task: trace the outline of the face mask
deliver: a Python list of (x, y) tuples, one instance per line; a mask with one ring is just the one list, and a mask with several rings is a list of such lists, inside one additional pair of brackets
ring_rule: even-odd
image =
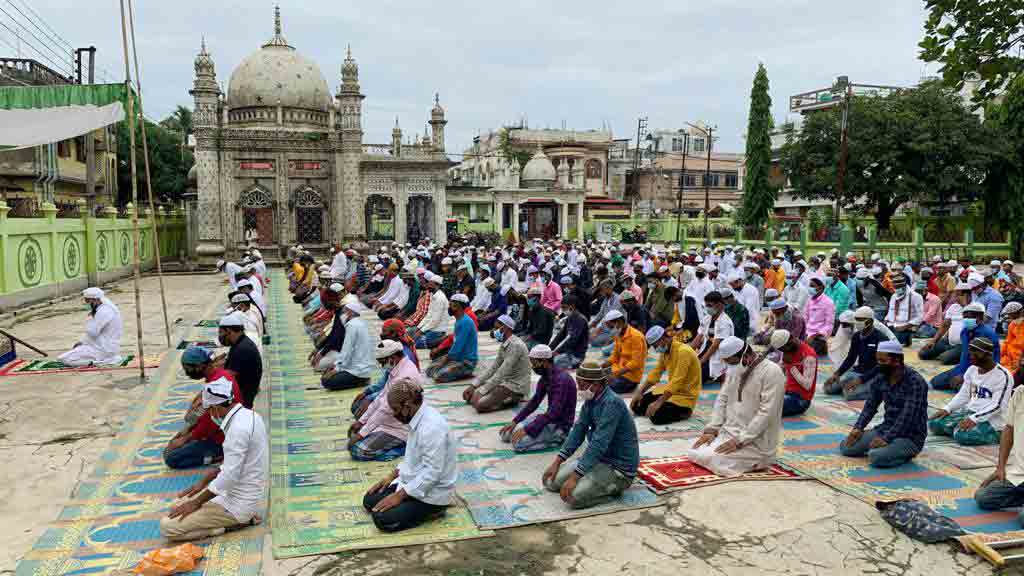
[(656, 346), (655, 349), (656, 352), (662, 354), (666, 353), (669, 351), (669, 347), (666, 345), (662, 346)]
[(706, 274), (702, 272), (697, 272), (696, 275), (697, 279), (704, 279), (706, 275)]
[(218, 342), (223, 346), (230, 346), (231, 344), (227, 337), (223, 335), (218, 335)]
[(223, 419), (215, 416), (214, 417), (211, 413), (211, 419), (218, 427), (222, 427), (223, 423)]
[(855, 321), (854, 324), (854, 329), (858, 331), (862, 331), (865, 327), (866, 326), (866, 322), (862, 321)]
[(785, 285), (788, 286), (792, 286), (794, 283), (794, 279), (790, 278), (786, 278), (785, 281)]
[(964, 318), (963, 323), (964, 328), (971, 330), (975, 329), (977, 326), (977, 318)]
[(455, 315), (454, 309), (450, 307), (448, 309), (448, 315), (454, 317)]
[(712, 306), (706, 305), (705, 306), (705, 312), (710, 316), (715, 316), (718, 312), (716, 308)]
[(92, 313), (95, 311), (95, 307), (90, 303), (86, 302), (83, 307), (88, 312)]
[(895, 294), (898, 298), (903, 298), (906, 294), (906, 288), (900, 288), (896, 289)]
[(591, 401), (594, 397), (594, 393), (591, 389), (587, 388), (588, 389), (580, 390), (578, 395), (585, 401)]
[(548, 370), (546, 369), (548, 368), (540, 367), (531, 367), (532, 371), (536, 374), (543, 377), (543, 376), (547, 375)]
[(539, 301), (535, 298), (530, 298), (527, 300), (527, 304), (531, 307), (533, 307), (537, 305)]
[(492, 331), (491, 335), (495, 340), (499, 342), (503, 342), (505, 339), (505, 333), (499, 330), (495, 330), (497, 331)]
[(877, 368), (878, 368), (880, 374), (887, 378), (891, 376), (895, 370), (893, 366), (885, 364), (878, 364)]
[(811, 287), (813, 288), (809, 288), (809, 293), (812, 298), (814, 298), (820, 295), (821, 293), (818, 289)]

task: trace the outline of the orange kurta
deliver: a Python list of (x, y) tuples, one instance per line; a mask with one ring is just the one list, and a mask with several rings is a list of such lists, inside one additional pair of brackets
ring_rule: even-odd
[(1006, 339), (1000, 343), (1000, 363), (1012, 372), (1016, 370), (1019, 362), (1024, 351), (1024, 321), (1019, 320), (1010, 323), (1008, 326)]
[(765, 281), (765, 289), (776, 289), (781, 295), (785, 289), (785, 270), (780, 267), (778, 270), (771, 268), (767, 269), (764, 273)]

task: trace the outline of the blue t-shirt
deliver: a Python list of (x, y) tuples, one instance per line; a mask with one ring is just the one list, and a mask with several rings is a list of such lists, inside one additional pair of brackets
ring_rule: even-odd
[(476, 362), (478, 359), (478, 351), (477, 332), (476, 327), (472, 319), (468, 315), (464, 314), (455, 322), (454, 331), (454, 340), (447, 355), (449, 360), (454, 361), (469, 361)]

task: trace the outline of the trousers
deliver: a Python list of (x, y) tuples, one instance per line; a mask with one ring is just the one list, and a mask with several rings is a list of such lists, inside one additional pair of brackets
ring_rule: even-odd
[[(684, 420), (690, 417), (692, 413), (692, 408), (680, 406), (667, 401), (650, 417), (651, 424), (660, 425), (668, 424)], [(647, 391), (641, 398), (640, 402), (634, 407), (633, 411), (636, 416), (646, 416), (647, 409), (661, 397)]]
[(480, 413), (487, 413), (499, 410), (513, 406), (522, 401), (524, 395), (514, 392), (505, 386), (499, 385), (495, 385), (490, 388), (485, 395), (475, 391), (469, 403)]
[(867, 456), (871, 466), (881, 468), (896, 467), (912, 460), (921, 450), (907, 438), (897, 438), (884, 447), (872, 449), (869, 446), (871, 442), (878, 434), (874, 429), (864, 432), (858, 441), (849, 446), (840, 445), (840, 450), (843, 455), (849, 457), (856, 457)]
[(326, 380), (322, 382), (323, 387), (331, 391), (344, 390), (366, 386), (370, 382), (368, 378), (359, 377), (345, 371), (341, 371), (336, 373)]
[(786, 392), (784, 397), (782, 413), (783, 417), (787, 417), (796, 416), (804, 413), (808, 409), (812, 402), (803, 398), (798, 393)]
[(977, 423), (972, 429), (965, 431), (959, 429), (960, 422), (969, 416), (966, 412), (957, 412), (941, 418), (929, 421), (928, 426), (932, 434), (951, 437), (959, 444), (965, 446), (973, 446), (993, 444), (999, 444), (1001, 432), (996, 430), (987, 422)]
[(165, 464), (171, 469), (184, 469), (204, 466), (223, 458), (222, 445), (208, 440), (193, 440), (176, 449), (164, 453)]
[[(518, 441), (513, 444), (513, 450), (518, 453), (522, 453), (545, 450), (560, 447), (567, 435), (567, 430), (558, 427), (554, 424), (548, 423), (535, 438), (528, 434)], [(512, 432), (499, 435), (502, 442), (511, 443)], [(517, 426), (517, 428), (523, 428), (533, 421), (536, 415), (532, 415)]]
[(397, 506), (383, 512), (373, 512), (372, 508), (383, 499), (397, 491), (397, 484), (393, 483), (385, 489), (373, 494), (366, 494), (363, 499), (363, 506), (369, 512), (374, 523), (381, 532), (395, 532), (415, 527), (436, 516), (443, 515), (447, 507), (427, 503), (408, 496)]
[(635, 390), (638, 386), (638, 382), (634, 382), (622, 376), (618, 376), (610, 379), (609, 386), (613, 391), (619, 394), (629, 393)]
[(920, 359), (925, 360), (931, 360), (938, 359), (943, 365), (954, 365), (959, 362), (961, 349), (959, 345), (955, 346), (949, 343), (948, 335), (941, 339), (930, 347), (921, 349), (918, 354)]
[[(179, 518), (171, 519), (165, 516), (161, 518), (159, 526), (161, 535), (171, 541), (186, 541), (197, 540), (222, 534), (229, 528), (237, 526), (241, 524), (238, 519), (228, 512), (221, 506), (212, 502), (206, 502), (197, 510), (183, 519)], [(176, 506), (187, 499), (177, 499), (172, 506)]]
[[(633, 478), (624, 475), (607, 464), (599, 461), (591, 470), (578, 481), (572, 493), (572, 501), (570, 505), (572, 509), (584, 509), (608, 502), (620, 496), (633, 483)], [(545, 483), (545, 488), (552, 492), (559, 492), (563, 485), (574, 472), (578, 458), (573, 458), (562, 463), (555, 477), (550, 481)]]
[[(1024, 486), (1015, 485), (1007, 480), (994, 480), (987, 485), (979, 488), (975, 493), (974, 497), (977, 504), (982, 510), (997, 510), (1024, 505)], [(1018, 521), (1024, 526), (1024, 509), (1018, 515)]]
[(958, 390), (958, 387), (954, 388), (952, 380), (954, 377), (963, 375), (958, 373), (956, 368), (952, 368), (936, 375), (936, 376), (931, 379), (930, 386), (936, 390), (947, 390), (955, 392)]

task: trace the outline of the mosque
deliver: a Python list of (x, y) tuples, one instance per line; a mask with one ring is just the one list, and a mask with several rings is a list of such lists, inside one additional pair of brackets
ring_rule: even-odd
[(194, 103), (195, 164), (188, 177), (198, 196), (190, 216), (199, 260), (206, 262), (237, 254), (248, 242), (256, 243), (264, 253), (274, 254), (295, 243), (316, 251), (325, 250), (333, 241), (412, 242), (424, 237), (445, 242), (446, 191), (447, 170), (452, 164), (445, 154), (445, 113), (436, 94), (429, 116), (429, 134), (404, 143), (397, 119), (390, 144), (363, 143), (362, 108), (364, 97), (359, 82), (359, 68), (349, 49), (341, 66), (341, 84), (333, 97), (318, 65), (298, 52), (283, 36), (280, 9), (275, 7), (274, 35), (232, 71), (225, 95), (218, 85), (213, 58), (204, 41), (194, 63), (195, 75), (191, 93)]

